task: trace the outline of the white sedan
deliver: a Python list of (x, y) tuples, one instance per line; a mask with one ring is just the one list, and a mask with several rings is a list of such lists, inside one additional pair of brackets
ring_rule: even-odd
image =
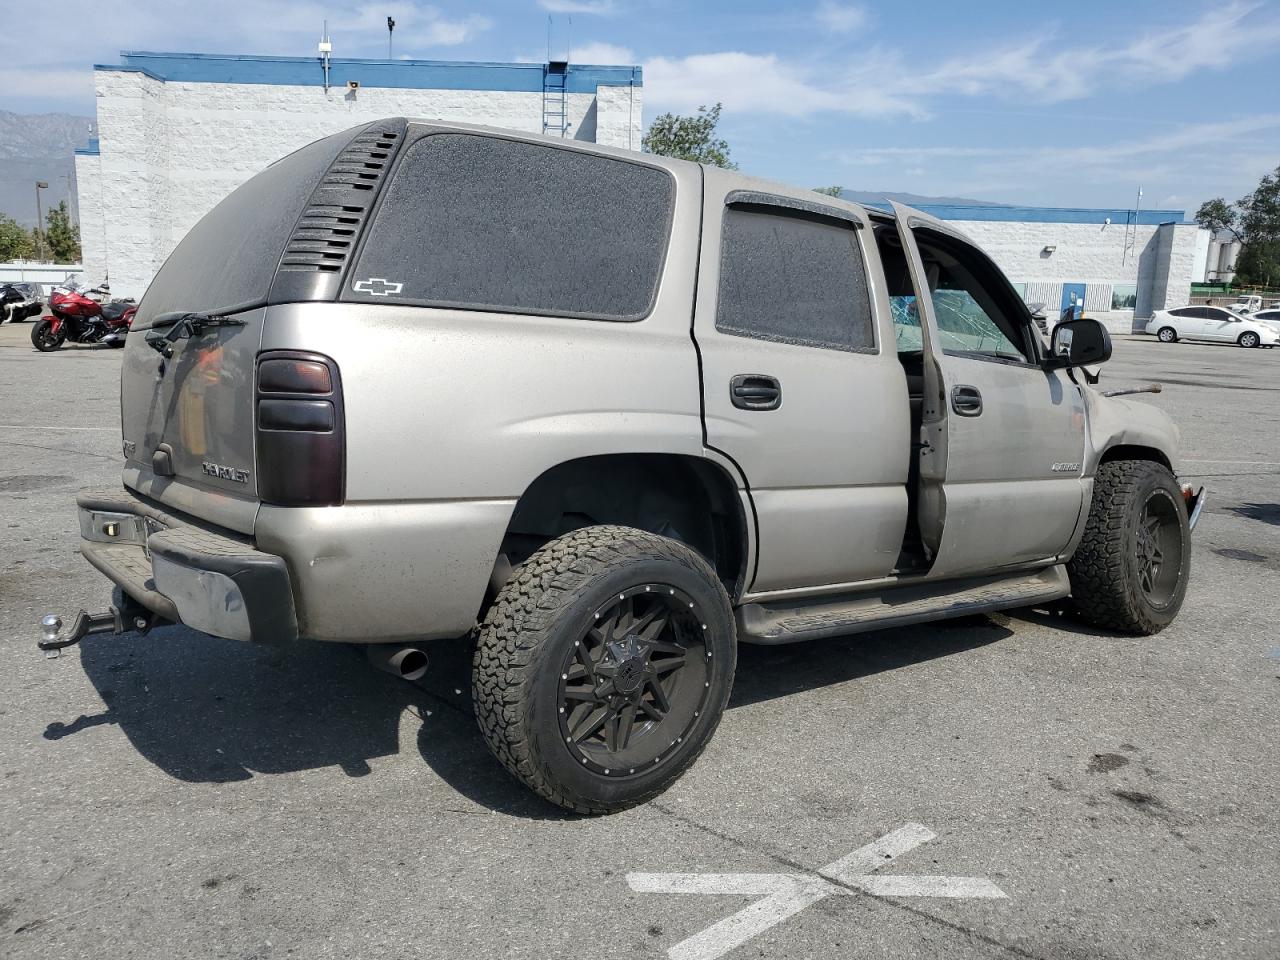
[(1267, 322), (1243, 316), (1225, 308), (1213, 306), (1187, 306), (1172, 309), (1155, 311), (1146, 328), (1146, 332), (1153, 334), (1162, 342), (1171, 343), (1181, 339), (1232, 342), (1244, 347), (1273, 346), (1280, 342), (1280, 331)]

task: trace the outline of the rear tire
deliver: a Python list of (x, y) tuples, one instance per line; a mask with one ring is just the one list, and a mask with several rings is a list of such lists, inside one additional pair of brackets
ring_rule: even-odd
[(714, 570), (695, 551), (677, 541), (628, 527), (594, 525), (550, 541), (525, 562), (497, 596), (481, 627), (473, 662), (473, 696), (477, 719), (490, 749), (510, 773), (543, 798), (577, 813), (600, 814), (622, 810), (659, 796), (689, 768), (710, 741), (730, 695), (736, 658), (735, 627), (729, 600)]
[(1237, 341), (1238, 345), (1245, 348), (1255, 348), (1259, 346), (1260, 342), (1260, 338), (1258, 334), (1250, 331), (1246, 331), (1240, 335)]
[(1152, 461), (1118, 460), (1102, 464), (1097, 471), (1092, 501), (1082, 541), (1067, 566), (1075, 611), (1084, 621), (1096, 627), (1143, 635), (1156, 634), (1174, 620), (1184, 599), (1190, 572), (1190, 533), (1185, 502), (1180, 489), (1169, 469)]
[(41, 352), (49, 352), (57, 350), (65, 340), (65, 334), (60, 330), (57, 334), (53, 333), (51, 320), (47, 318), (37, 323), (32, 329), (31, 340), (34, 347)]
[(1177, 332), (1174, 328), (1166, 326), (1159, 329), (1156, 335), (1160, 341), (1166, 343), (1172, 343), (1178, 340)]

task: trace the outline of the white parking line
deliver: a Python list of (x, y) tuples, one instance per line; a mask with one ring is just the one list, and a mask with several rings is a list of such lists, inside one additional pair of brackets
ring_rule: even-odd
[(1186, 458), (1181, 458), (1183, 463), (1229, 464), (1227, 465), (1251, 465), (1280, 466), (1280, 462), (1274, 461), (1230, 460), (1219, 460)]
[(14, 425), (0, 424), (0, 429), (39, 430), (78, 431), (105, 432), (119, 432), (119, 427), (69, 426), (41, 425), (36, 424), (28, 425)]
[(625, 877), (633, 892), (651, 893), (762, 896), (756, 902), (669, 949), (670, 960), (714, 960), (828, 896), (848, 896), (863, 892), (876, 896), (899, 897), (1006, 898), (1006, 894), (988, 879), (977, 877), (913, 876), (878, 877), (867, 875), (933, 838), (936, 834), (919, 824), (911, 823), (819, 869), (816, 874), (678, 874), (630, 873)]

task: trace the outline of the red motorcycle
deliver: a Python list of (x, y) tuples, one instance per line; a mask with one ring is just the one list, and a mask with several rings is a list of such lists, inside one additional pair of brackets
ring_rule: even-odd
[(81, 292), (77, 281), (71, 280), (51, 291), (48, 303), (51, 316), (42, 317), (32, 330), (31, 336), (32, 344), (38, 351), (45, 352), (56, 350), (66, 341), (85, 344), (102, 343), (115, 348), (123, 347), (137, 307), (133, 301), (105, 301), (101, 298), (109, 296), (109, 289), (104, 286)]

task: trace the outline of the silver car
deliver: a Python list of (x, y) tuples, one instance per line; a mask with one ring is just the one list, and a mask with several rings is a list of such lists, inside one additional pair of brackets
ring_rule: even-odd
[(388, 670), (418, 677), (435, 638), (472, 637), (474, 710), (491, 749), (512, 774), (553, 803), (588, 814), (615, 811), (657, 796), (688, 768), (710, 740), (731, 693), (737, 643), (785, 644), (983, 611), (1064, 601), (1088, 623), (1129, 633), (1155, 634), (1178, 614), (1190, 573), (1190, 531), (1204, 498), (1176, 480), (1177, 430), (1156, 407), (1098, 393), (1090, 368), (1110, 357), (1108, 333), (1091, 319), (1058, 323), (1047, 346), (1018, 294), (988, 257), (949, 226), (904, 206), (885, 212), (695, 163), (504, 131), (396, 118), (329, 137), (286, 157), (232, 193), (185, 237), (146, 292), (123, 355), (122, 483), (78, 497), (83, 556), (119, 588), (114, 606), (64, 625), (49, 616), (41, 647), (54, 652), (86, 635), (182, 623), (215, 636), (281, 647), (304, 641), (359, 641)]

